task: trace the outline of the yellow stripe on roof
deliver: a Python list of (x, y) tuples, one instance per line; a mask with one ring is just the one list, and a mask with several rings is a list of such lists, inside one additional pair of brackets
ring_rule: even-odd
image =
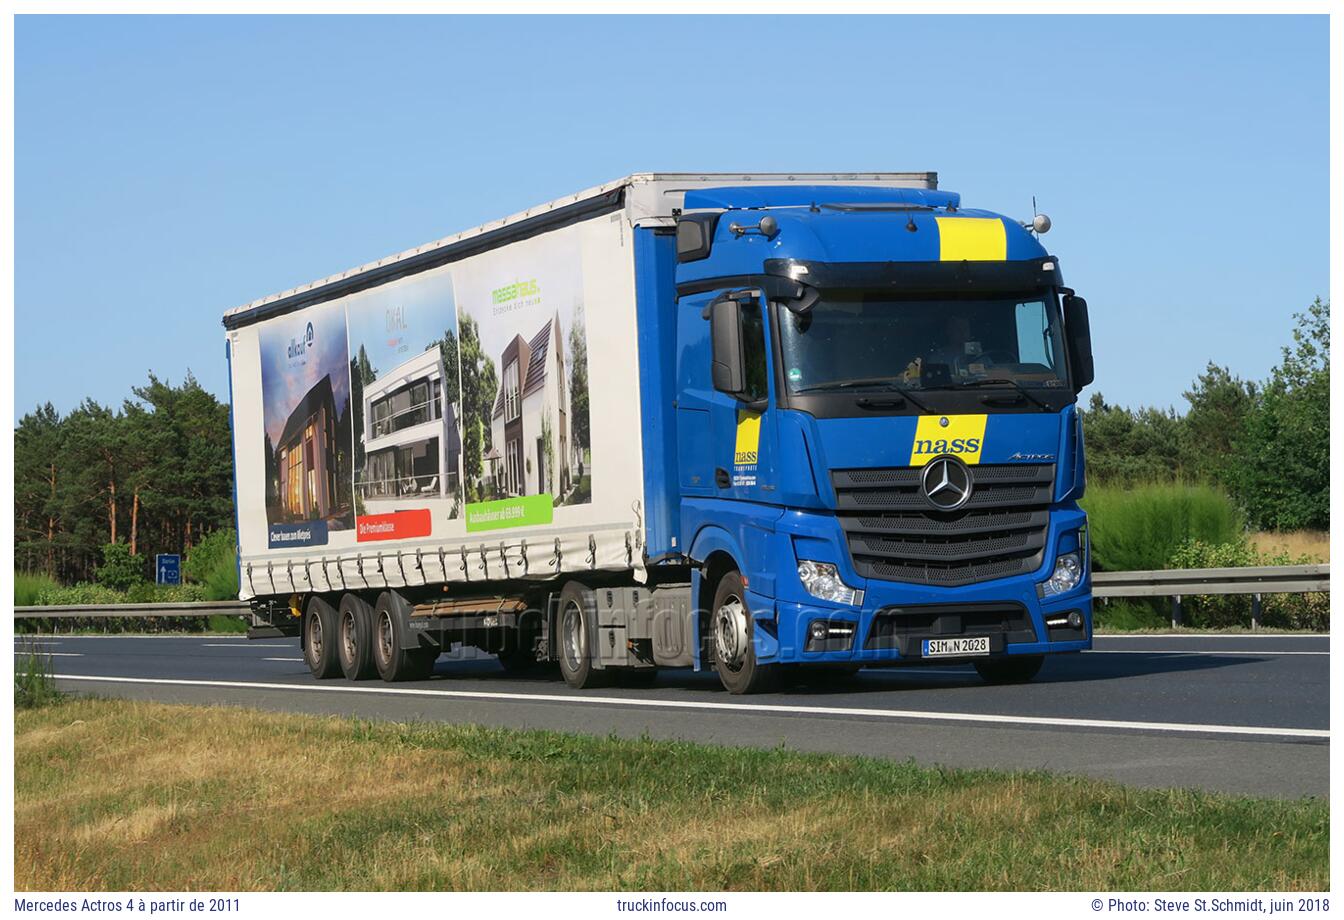
[(936, 217), (940, 238), (940, 261), (1006, 261), (1007, 240), (1003, 220), (996, 218)]

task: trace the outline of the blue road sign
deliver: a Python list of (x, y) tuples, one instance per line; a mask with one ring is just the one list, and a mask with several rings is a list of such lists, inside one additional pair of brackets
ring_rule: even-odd
[(181, 558), (180, 554), (156, 554), (156, 583), (161, 584), (168, 584), (175, 585), (181, 583), (181, 573), (180, 568)]

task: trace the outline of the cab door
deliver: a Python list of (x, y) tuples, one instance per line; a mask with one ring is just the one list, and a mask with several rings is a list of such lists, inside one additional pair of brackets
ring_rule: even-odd
[[(759, 294), (738, 293), (733, 296), (738, 305), (737, 324), (741, 355), (742, 389), (734, 394), (711, 388), (709, 405), (713, 444), (715, 493), (720, 497), (747, 501), (770, 502), (775, 488), (775, 416), (771, 408), (771, 369), (766, 310)], [(719, 359), (711, 350), (711, 362)]]

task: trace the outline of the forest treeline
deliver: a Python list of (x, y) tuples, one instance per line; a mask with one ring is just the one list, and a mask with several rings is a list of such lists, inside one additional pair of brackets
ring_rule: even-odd
[[(178, 386), (153, 376), (118, 407), (89, 399), (64, 416), (48, 403), (24, 415), (15, 428), (15, 566), (20, 571), (46, 574), (65, 584), (92, 580), (109, 544), (122, 544), (147, 567), (157, 552), (187, 553), (207, 535), (234, 524), (229, 409), (188, 374)], [(1296, 318), (1291, 342), (1266, 380), (1250, 382), (1211, 362), (1186, 393), (1187, 410), (1121, 407), (1107, 403), (1100, 391), (1092, 394), (1083, 413), (1089, 478), (1091, 484), (1118, 488), (1164, 482), (1208, 483), (1226, 492), (1251, 528), (1272, 530), (1329, 529), (1329, 304), (1318, 300)], [(480, 378), (478, 359), (460, 381), (468, 407), (493, 399), (494, 380)], [(444, 344), (470, 358), (479, 350), (472, 327), (458, 341)], [(467, 467), (480, 464), (481, 445), (468, 436)], [(574, 370), (587, 376), (586, 354)]]

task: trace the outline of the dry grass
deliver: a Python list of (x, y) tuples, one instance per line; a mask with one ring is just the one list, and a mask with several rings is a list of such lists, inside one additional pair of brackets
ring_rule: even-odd
[(1266, 556), (1286, 555), (1294, 560), (1305, 557), (1315, 562), (1330, 562), (1329, 533), (1320, 531), (1292, 531), (1290, 532), (1262, 532), (1251, 535), (1251, 542), (1258, 552)]
[(16, 713), (15, 885), (21, 890), (250, 890), (254, 889), (621, 890), (820, 889), (1323, 890), (1328, 884), (1328, 807), (1319, 801), (1274, 802), (1173, 791), (1136, 791), (1106, 783), (1038, 774), (933, 769), (875, 760), (470, 727), (378, 724), (220, 708), (178, 707), (129, 701), (74, 700)]

